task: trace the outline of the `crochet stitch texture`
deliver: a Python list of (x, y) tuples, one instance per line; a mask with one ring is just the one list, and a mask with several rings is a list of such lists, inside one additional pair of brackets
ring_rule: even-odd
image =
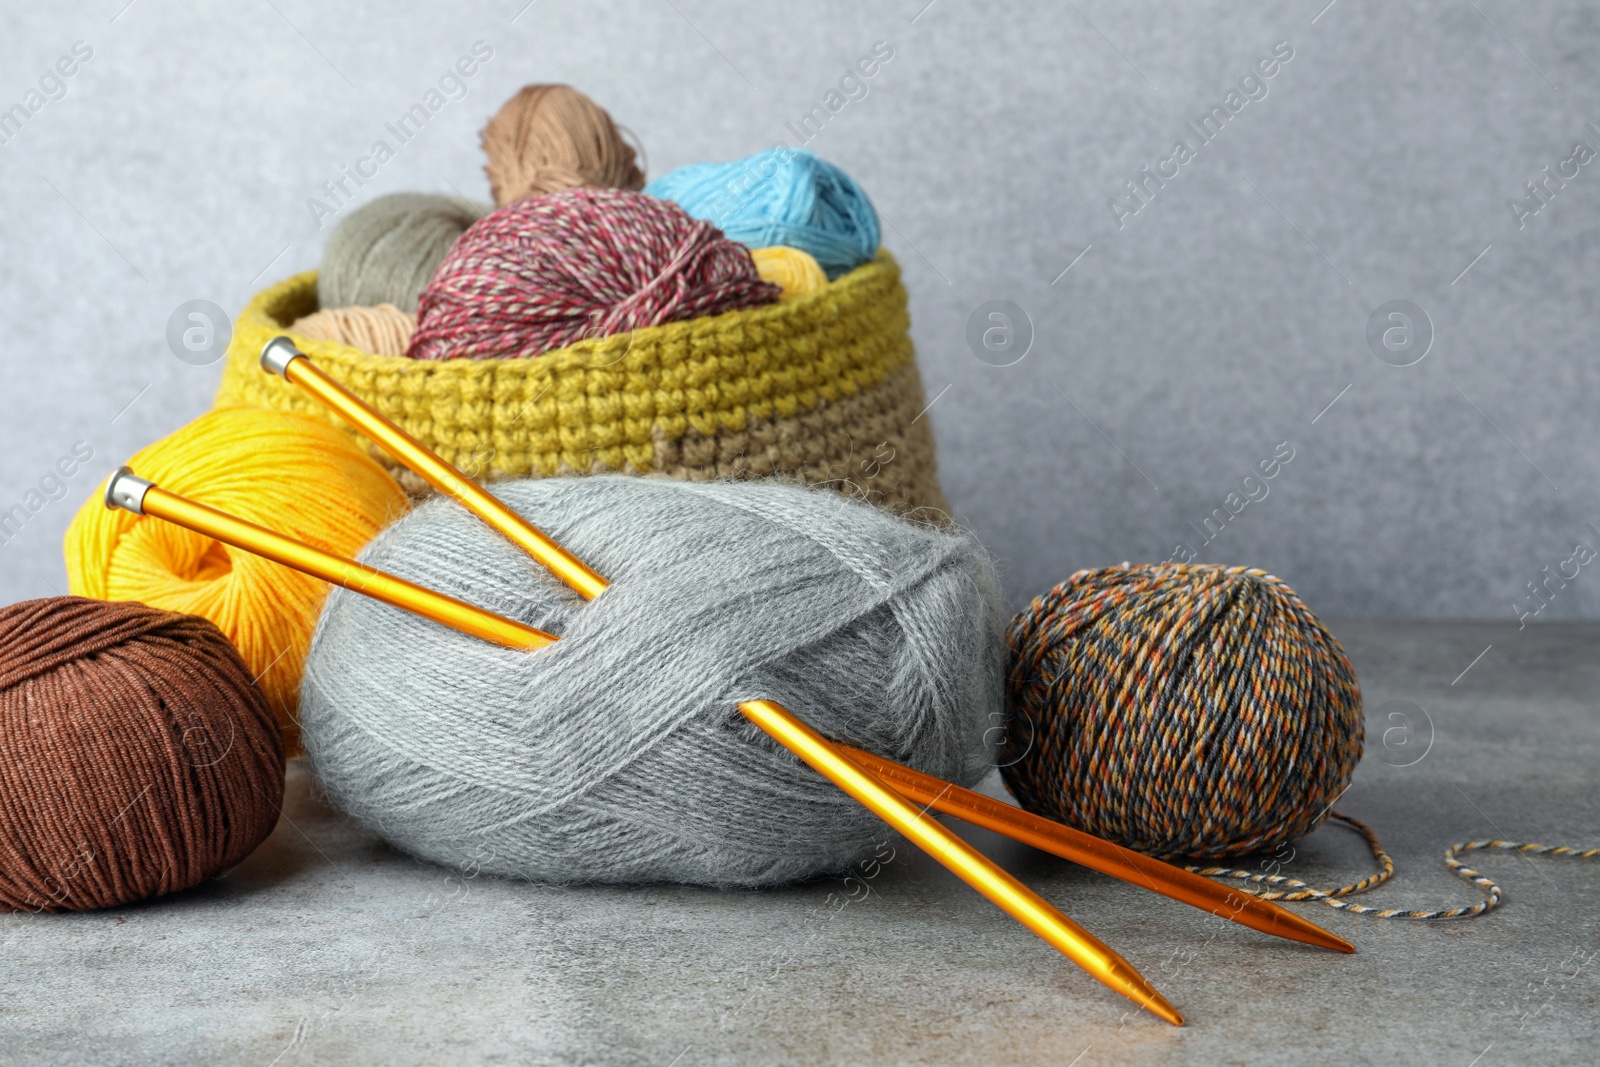
[[(949, 508), (937, 481), (933, 439), (910, 335), (907, 299), (894, 258), (882, 251), (876, 259), (815, 292), (770, 305), (589, 340), (530, 359), (420, 361), (374, 355), (331, 341), (292, 334), (288, 324), (316, 310), (316, 272), (294, 276), (259, 293), (239, 316), (216, 401), (298, 412), (346, 428), (308, 396), (257, 366), (264, 342), (285, 332), (326, 371), (451, 463), (480, 480), (617, 472), (691, 479), (771, 477), (830, 486), (901, 513), (929, 509), (922, 517), (939, 519)], [(371, 454), (413, 493), (425, 490), (420, 481), (362, 440)]]

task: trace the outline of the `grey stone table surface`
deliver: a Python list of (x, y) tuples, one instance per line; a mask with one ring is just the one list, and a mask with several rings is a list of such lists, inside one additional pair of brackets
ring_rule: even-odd
[[(0, 917), (0, 1063), (430, 1064), (474, 1063), (761, 1064), (1444, 1064), (1594, 1063), (1600, 1055), (1600, 863), (1474, 852), (1475, 865), (1506, 887), (1504, 907), (1476, 921), (1426, 924), (1376, 921), (1308, 903), (1296, 906), (1360, 947), (1349, 957), (1275, 940), (979, 831), (970, 838), (1134, 963), (1189, 1017), (1182, 1030), (1138, 1014), (902, 841), (877, 875), (750, 893), (665, 886), (552, 888), (457, 874), (410, 859), (321, 802), (309, 771), (296, 761), (282, 821), (264, 846), (229, 874), (167, 899), (90, 915)], [(1600, 845), (1600, 623), (1515, 627), (1470, 623), (1335, 623), (1362, 681), (1369, 723), (1367, 753), (1341, 808), (1377, 827), (1400, 870), (1371, 900), (1415, 907), (1474, 900), (1477, 891), (1444, 871), (1439, 856), (1448, 843), (1484, 837)], [(1373, 868), (1358, 837), (1329, 825), (1276, 858), (1285, 872), (1327, 886)]]

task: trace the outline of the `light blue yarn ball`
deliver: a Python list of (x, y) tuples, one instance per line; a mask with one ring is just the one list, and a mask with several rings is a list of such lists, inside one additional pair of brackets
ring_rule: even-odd
[(715, 223), (729, 238), (754, 248), (784, 245), (812, 254), (831, 280), (873, 259), (881, 239), (877, 214), (866, 194), (847, 173), (807, 151), (776, 147), (735, 162), (694, 164), (682, 167), (652, 181), (643, 191), (659, 198), (675, 201), (694, 217)]
[(557, 644), (528, 653), (501, 648), (340, 588), (331, 591), (315, 633), (301, 692), (300, 725), (313, 766), (332, 801), (411, 854), (447, 865), (546, 882), (773, 884), (840, 870), (871, 855), (891, 832), (877, 818), (742, 718), (739, 700), (776, 699), (821, 733), (968, 786), (991, 770), (1001, 711), (1003, 644), (995, 574), (984, 550), (968, 535), (916, 525), (832, 492), (769, 482), (681, 482), (643, 477), (596, 476), (499, 483), (493, 492), (612, 581), (596, 600), (585, 603), (455, 501), (435, 496), (385, 530), (360, 556), (375, 567), (560, 635)]

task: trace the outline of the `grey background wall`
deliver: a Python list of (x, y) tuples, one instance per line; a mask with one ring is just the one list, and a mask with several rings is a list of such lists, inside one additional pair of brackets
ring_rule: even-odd
[[(487, 198), (475, 131), (521, 83), (564, 79), (590, 92), (640, 136), (653, 174), (693, 160), (733, 158), (796, 136), (786, 125), (827, 101), (845, 71), (882, 40), (894, 57), (822, 125), (808, 146), (850, 170), (874, 197), (905, 272), (945, 485), (961, 516), (999, 555), (1017, 601), (1084, 567), (1186, 555), (1271, 568), (1327, 615), (1516, 617), (1532, 582), (1566, 567), (1539, 619), (1600, 615), (1600, 575), (1574, 547), (1600, 548), (1600, 369), (1592, 355), (1600, 245), (1600, 172), (1573, 145), (1600, 150), (1600, 10), (1579, 0), (1527, 6), (1510, 0), (1032, 4), (951, 0), (756, 6), (728, 0), (646, 0), (614, 4), (465, 0), (444, 4), (105, 0), (73, 7), (6, 1), (0, 38), (0, 109), (21, 102), (76, 41), (93, 53), (0, 146), (0, 511), (22, 503), (27, 517), (0, 537), (0, 599), (64, 592), (59, 540), (73, 512), (108, 468), (208, 407), (220, 368), (180, 362), (165, 341), (169, 317), (185, 301), (204, 298), (234, 312), (263, 284), (314, 265), (333, 220), (318, 228), (307, 206), (478, 41), (494, 56), (358, 196), (419, 188)], [(1229, 120), (1207, 143), (1191, 127), (1216, 106)], [(1293, 450), (1270, 481), (1244, 482), (1259, 461)], [(63, 480), (51, 470), (76, 449), (93, 457)], [(1274, 76), (1240, 82), (1278, 47)], [(1386, 306), (1410, 300), (1410, 339)], [(1009, 322), (988, 319), (991, 301), (1010, 301)]]

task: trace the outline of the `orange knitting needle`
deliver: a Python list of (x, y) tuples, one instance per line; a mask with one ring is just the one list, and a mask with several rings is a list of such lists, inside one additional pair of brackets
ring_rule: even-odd
[[(1279, 905), (1108, 842), (866, 752), (840, 745), (856, 762), (919, 803), (1179, 901), (1267, 933), (1347, 953), (1355, 950), (1347, 941)], [(263, 368), (301, 386), (434, 486), (467, 507), (527, 551), (587, 600), (606, 589), (606, 581), (529, 522), (344, 388), (295, 347), (291, 339), (280, 335), (267, 343), (260, 358)]]
[(788, 749), (1078, 965), (1102, 983), (1177, 1026), (1184, 1019), (1132, 965), (936, 820), (932, 819), (850, 757), (841, 746), (830, 743), (774, 701), (756, 700), (740, 703), (740, 712)]
[(261, 351), (261, 367), (300, 387), (358, 429), (437, 490), (453, 498), (531, 556), (565, 584), (589, 601), (600, 594), (609, 583), (546, 535), (314, 365), (286, 336), (270, 340)]
[[(1183, 1017), (1124, 959), (936, 821), (930, 819), (775, 702), (753, 701), (739, 705), (747, 718), (1091, 974), (1096, 979), (1177, 1026)], [(123, 468), (110, 477), (105, 496), (106, 506), (157, 517), (464, 632), (510, 648), (537, 649), (556, 641), (552, 635), (461, 601), (419, 587), (370, 566), (338, 557), (165, 490)]]
[[(964, 880), (1104, 984), (1177, 1026), (1183, 1018), (1132, 965), (954, 834), (916, 808), (777, 703), (763, 700), (740, 703), (739, 710), (753, 723)], [(575, 590), (590, 600), (609, 584), (551, 538), (353, 395), (314, 365), (284, 336), (268, 341), (261, 354), (262, 367), (306, 388), (407, 466), (485, 520), (493, 528), (506, 534)]]
[(836, 743), (840, 751), (877, 776), (907, 799), (1053, 854), (1266, 933), (1346, 953), (1355, 952), (1352, 944), (1281, 906), (1057, 822), (1039, 816), (847, 744)]
[(362, 563), (337, 556), (171, 492), (135, 475), (126, 465), (110, 476), (105, 491), (105, 506), (157, 517), (310, 575), (430, 619), (457, 630), (504, 647), (531, 650), (554, 643), (554, 636), (522, 623), (485, 612), (461, 600), (433, 591)]

